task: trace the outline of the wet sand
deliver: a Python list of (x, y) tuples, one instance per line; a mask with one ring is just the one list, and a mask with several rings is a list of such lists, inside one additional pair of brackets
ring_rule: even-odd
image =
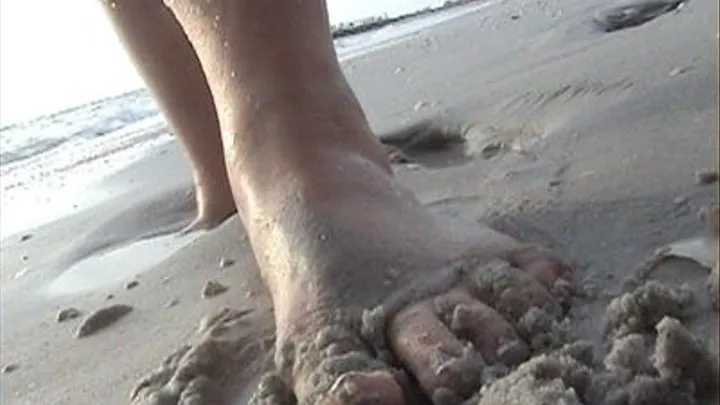
[[(701, 234), (706, 226), (696, 213), (717, 199), (717, 185), (696, 185), (696, 171), (718, 167), (718, 4), (709, 0), (698, 0), (638, 27), (605, 33), (592, 19), (607, 6), (598, 1), (563, 0), (523, 1), (497, 3), (344, 62), (344, 68), (378, 134), (442, 114), (467, 123), (466, 142), (439, 153), (408, 153), (413, 163), (394, 166), (398, 175), (432, 211), (473, 221), (485, 221), (521, 238), (550, 245), (575, 263), (583, 297), (577, 297), (570, 313), (574, 333), (596, 344), (601, 354), (606, 349), (601, 326), (606, 307), (623, 290), (624, 281), (654, 250), (671, 242)], [(96, 185), (98, 189), (113, 188), (115, 197), (84, 212), (2, 240), (0, 354), (0, 401), (4, 404), (126, 404), (133, 387), (177, 348), (202, 337), (196, 330), (202, 319), (226, 307), (235, 310), (263, 307), (267, 302), (246, 237), (235, 217), (216, 230), (185, 239), (165, 238), (158, 249), (130, 246), (109, 259), (75, 264), (87, 254), (181, 227), (192, 213), (187, 166), (176, 145), (170, 145)], [(709, 271), (684, 259), (663, 263), (655, 276), (673, 286), (687, 284), (696, 298), (685, 324), (712, 346), (716, 324), (704, 286)], [(110, 304), (133, 307), (110, 326), (78, 339), (77, 332), (84, 317)], [(270, 332), (256, 326), (269, 315), (262, 310), (236, 319), (234, 325), (261, 334)], [(228, 291), (203, 298), (202, 290), (209, 280), (222, 284)], [(58, 310), (76, 308), (81, 316), (58, 322)]]

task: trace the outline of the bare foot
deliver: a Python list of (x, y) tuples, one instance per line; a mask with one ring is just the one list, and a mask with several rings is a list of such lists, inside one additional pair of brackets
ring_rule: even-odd
[[(259, 264), (272, 295), (276, 325), (276, 372), (267, 378), (255, 397), (256, 404), (286, 404), (279, 397), (290, 398), (290, 404), (410, 404), (421, 396), (438, 404), (455, 404), (478, 391), (486, 366), (515, 365), (527, 359), (530, 353), (528, 342), (518, 331), (519, 320), (534, 306), (557, 318), (563, 314), (562, 302), (569, 290), (570, 269), (540, 249), (525, 245), (483, 226), (471, 226), (431, 215), (388, 176), (374, 169), (372, 165), (345, 157), (337, 161), (335, 166), (359, 179), (375, 178), (364, 185), (357, 179), (352, 186), (336, 185), (344, 194), (302, 197), (295, 204), (279, 207), (283, 214), (273, 232), (249, 226)], [(267, 243), (266, 237), (282, 238), (282, 242)]]
[[(225, 181), (225, 185), (217, 185), (214, 187), (204, 187), (196, 184), (193, 191), (197, 207), (197, 217), (179, 233), (184, 234), (188, 234), (193, 232), (213, 229), (221, 224), (238, 211), (228, 184)], [(227, 179), (224, 175), (222, 178)]]

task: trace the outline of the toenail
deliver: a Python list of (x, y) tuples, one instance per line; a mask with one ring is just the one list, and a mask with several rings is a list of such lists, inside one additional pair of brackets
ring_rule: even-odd
[(453, 333), (459, 333), (466, 329), (472, 317), (472, 312), (467, 306), (463, 305), (457, 305), (452, 313), (452, 318), (450, 324), (450, 328)]

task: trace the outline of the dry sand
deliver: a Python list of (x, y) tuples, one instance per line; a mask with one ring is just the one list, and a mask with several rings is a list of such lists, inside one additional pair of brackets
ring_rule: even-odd
[[(434, 211), (472, 221), (484, 220), (521, 238), (550, 245), (575, 262), (583, 296), (575, 298), (570, 317), (574, 334), (595, 344), (600, 354), (608, 348), (601, 321), (611, 299), (622, 292), (625, 279), (657, 248), (675, 240), (700, 235), (705, 227), (696, 213), (717, 198), (717, 185), (696, 185), (695, 172), (718, 165), (718, 3), (713, 0), (696, 0), (645, 25), (606, 34), (591, 19), (606, 6), (599, 0), (518, 0), (494, 5), (451, 20), (344, 63), (344, 68), (376, 131), (380, 133), (442, 113), (471, 122), (465, 143), (442, 153), (411, 156), (416, 164), (396, 166), (397, 175)], [(2, 241), (1, 283), (0, 402), (4, 404), (126, 404), (134, 385), (173, 351), (197, 338), (197, 324), (218, 322), (206, 316), (227, 307), (235, 312), (267, 303), (248, 243), (236, 217), (216, 230), (180, 240), (172, 236), (143, 242), (67, 270), (90, 252), (180, 228), (191, 215), (188, 169), (176, 145), (170, 145), (95, 186), (123, 190), (120, 196), (81, 213)], [(684, 312), (683, 323), (712, 348), (717, 345), (716, 322), (704, 287), (708, 270), (684, 259), (662, 262), (653, 277), (693, 292), (695, 300)], [(579, 371), (586, 365), (566, 354), (553, 359), (540, 358), (516, 371), (539, 378), (538, 367), (553, 375), (553, 364), (570, 364)], [(118, 319), (104, 330), (86, 326), (78, 339), (81, 318), (110, 304), (117, 307), (100, 315)], [(663, 335), (683, 336), (672, 319), (659, 316), (657, 352), (673, 347)], [(200, 294), (209, 280), (228, 288), (211, 297)], [(658, 356), (657, 370), (672, 370), (674, 360)], [(269, 314), (253, 313), (246, 319), (223, 314), (250, 323)], [(657, 380), (640, 379), (636, 386), (659, 387)], [(623, 352), (619, 348), (611, 359), (622, 366)], [(639, 347), (645, 341), (632, 338), (622, 343)], [(582, 385), (584, 380), (566, 380), (562, 383)], [(530, 392), (538, 380), (525, 380)], [(247, 327), (262, 338), (265, 331)], [(492, 392), (501, 392), (504, 385), (497, 383)]]

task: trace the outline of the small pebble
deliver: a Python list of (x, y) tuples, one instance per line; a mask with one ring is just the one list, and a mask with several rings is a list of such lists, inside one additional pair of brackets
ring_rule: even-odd
[(673, 202), (674, 204), (678, 206), (686, 204), (689, 201), (687, 197), (685, 196), (680, 196), (676, 198), (675, 198)]
[(24, 270), (19, 271), (13, 275), (13, 279), (17, 279), (22, 277), (29, 272), (29, 268), (22, 269)]
[(131, 280), (125, 284), (125, 288), (126, 290), (130, 290), (138, 286), (139, 284), (140, 283), (136, 280)]
[(106, 302), (107, 300), (111, 300), (114, 299), (114, 295), (113, 294), (109, 294), (108, 295), (107, 294), (105, 298)]
[(393, 71), (394, 74), (398, 74), (403, 72), (404, 70), (404, 68), (402, 67), (396, 67)]
[(515, 15), (511, 15), (510, 18), (512, 20), (516, 20), (520, 19), (520, 15), (514, 14)]
[(669, 75), (672, 77), (682, 74), (690, 70), (690, 68), (686, 67), (680, 67), (672, 70)]
[(224, 257), (220, 259), (219, 264), (219, 268), (226, 268), (232, 266), (235, 262), (233, 259), (225, 258)]
[(207, 299), (220, 295), (228, 291), (228, 287), (216, 281), (211, 280), (207, 281), (203, 287), (201, 294), (202, 298)]
[(75, 308), (70, 307), (70, 308), (63, 309), (58, 312), (56, 318), (57, 322), (60, 323), (73, 319), (78, 318), (81, 314), (81, 312)]
[(76, 338), (82, 338), (91, 335), (105, 328), (110, 326), (128, 314), (134, 309), (131, 306), (122, 304), (117, 304), (102, 308), (92, 313), (86, 318), (85, 318), (76, 331)]
[(391, 164), (401, 164), (410, 163), (411, 159), (402, 151), (398, 149), (394, 149), (388, 153), (388, 158)]
[(23, 234), (20, 240), (22, 241), (20, 242), (24, 242), (31, 239), (34, 236), (31, 234), (25, 234), (24, 236)]
[(481, 151), (481, 156), (486, 159), (490, 159), (498, 155), (502, 150), (506, 149), (507, 145), (504, 142), (496, 141), (490, 143), (484, 147)]
[(19, 367), (17, 364), (11, 363), (2, 367), (2, 368), (0, 371), (0, 373), (4, 374), (8, 374), (13, 372), (17, 370)]
[(716, 182), (720, 179), (720, 173), (716, 170), (703, 170), (696, 172), (696, 183), (699, 185), (707, 185), (712, 184)]
[(563, 182), (559, 179), (554, 179), (549, 182), (549, 186), (554, 187), (560, 186), (559, 185)]
[(414, 109), (415, 111), (419, 111), (419, 110), (427, 107), (431, 104), (429, 102), (425, 101), (419, 101), (415, 104)]
[(27, 262), (29, 260), (29, 256), (25, 255), (24, 254), (21, 258), (21, 259), (23, 262)]

